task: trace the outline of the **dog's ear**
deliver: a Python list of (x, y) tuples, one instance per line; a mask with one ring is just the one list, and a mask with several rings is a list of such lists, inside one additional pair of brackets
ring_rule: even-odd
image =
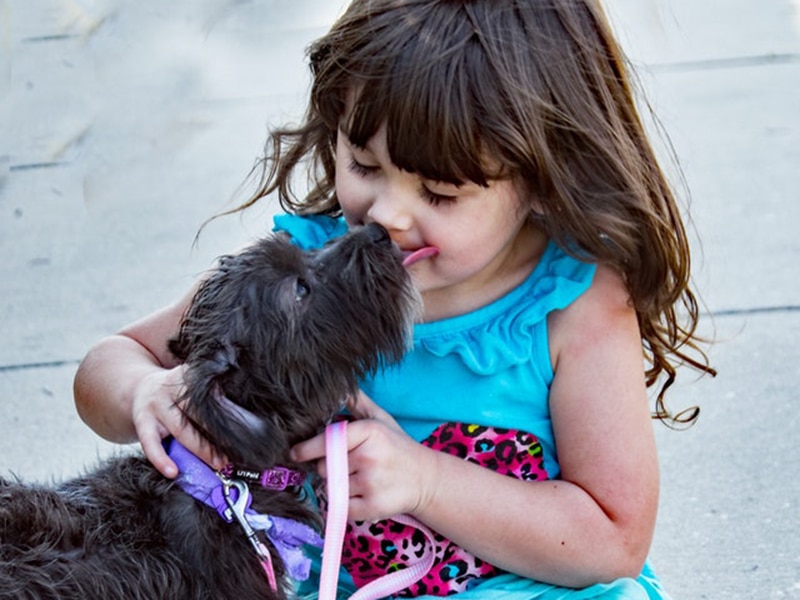
[(270, 466), (281, 459), (288, 445), (285, 434), (278, 424), (254, 414), (236, 403), (235, 398), (228, 398), (225, 393), (225, 382), (236, 375), (239, 369), (235, 349), (231, 347), (220, 348), (205, 360), (194, 362), (187, 371), (186, 392), (182, 406), (183, 414), (189, 422), (211, 445), (234, 462), (248, 463), (255, 461)]

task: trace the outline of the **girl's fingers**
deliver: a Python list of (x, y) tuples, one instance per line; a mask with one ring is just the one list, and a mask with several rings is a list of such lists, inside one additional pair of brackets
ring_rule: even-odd
[(228, 462), (226, 457), (220, 455), (211, 444), (200, 435), (194, 428), (189, 425), (181, 425), (179, 429), (173, 430), (172, 434), (182, 445), (208, 465), (217, 470), (223, 468)]
[(221, 469), (227, 462), (225, 457), (219, 455), (211, 445), (190, 425), (184, 422), (181, 412), (175, 404), (170, 404), (169, 408), (149, 415), (139, 415), (136, 427), (141, 446), (148, 460), (165, 476), (169, 478), (175, 478), (178, 474), (178, 468), (174, 461), (170, 459), (163, 445), (163, 439), (171, 435), (177, 440), (188, 450), (214, 469)]
[[(347, 409), (356, 420), (347, 428), (347, 443), (348, 451), (351, 451), (363, 443), (368, 435), (368, 431), (359, 421), (377, 420), (399, 429), (393, 418), (376, 404), (360, 390), (356, 396), (352, 396), (347, 399)], [(324, 458), (326, 454), (325, 434), (321, 433), (310, 439), (297, 444), (290, 450), (290, 458), (297, 462), (307, 462)]]
[[(290, 458), (295, 461), (300, 462), (308, 462), (313, 460), (322, 459), (326, 456), (326, 434), (323, 432), (308, 440), (296, 444), (290, 451)], [(369, 421), (357, 420), (349, 424), (347, 428), (347, 447), (349, 453), (363, 443), (369, 435), (366, 425)]]
[[(308, 462), (314, 460), (320, 459), (325, 457), (325, 435), (323, 433), (303, 442), (296, 444), (290, 451), (290, 459), (297, 462)], [(324, 460), (320, 462), (324, 463)]]
[(154, 429), (139, 433), (140, 443), (145, 455), (152, 465), (164, 476), (171, 479), (175, 478), (178, 474), (178, 467), (169, 457), (163, 447), (161, 435)]

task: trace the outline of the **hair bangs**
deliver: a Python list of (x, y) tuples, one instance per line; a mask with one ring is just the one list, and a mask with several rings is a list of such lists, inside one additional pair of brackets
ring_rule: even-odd
[(481, 159), (485, 144), (478, 134), (478, 128), (469, 110), (465, 110), (457, 90), (447, 88), (433, 78), (418, 78), (402, 89), (395, 89), (396, 80), (386, 80), (380, 84), (372, 84), (364, 86), (347, 119), (346, 132), (352, 144), (363, 147), (383, 124), (386, 128), (386, 141), (389, 155), (394, 165), (403, 170), (415, 173), (430, 180), (459, 184), (469, 181), (485, 186), (494, 176)]
[(490, 69), (474, 29), (455, 4), (426, 3), (407, 6), (402, 18), (384, 22), (379, 16), (369, 22), (372, 33), (359, 48), (339, 48), (337, 61), (348, 82), (346, 94), (351, 94), (348, 114), (339, 115), (341, 127), (354, 145), (361, 147), (385, 124), (388, 150), (392, 162), (401, 169), (418, 174), (427, 179), (457, 184), (469, 181), (483, 186), (502, 175), (497, 159), (501, 144), (489, 138), (487, 130), (481, 127), (492, 110), (481, 102), (487, 94), (478, 87), (489, 85)]

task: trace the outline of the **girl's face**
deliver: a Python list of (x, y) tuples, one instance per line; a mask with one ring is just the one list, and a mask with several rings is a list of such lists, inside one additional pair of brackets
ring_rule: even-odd
[(367, 143), (365, 148), (355, 147), (341, 129), (337, 135), (336, 158), (336, 193), (346, 219), (351, 226), (375, 222), (387, 229), (395, 243), (410, 256), (408, 268), (424, 299), (426, 320), (436, 320), (473, 310), (503, 295), (527, 277), (546, 242), (544, 235), (527, 223), (527, 214), (512, 180), (492, 180), (487, 188), (470, 182), (457, 185), (427, 180), (414, 173), (400, 170), (391, 161), (386, 144), (386, 129), (382, 127)]

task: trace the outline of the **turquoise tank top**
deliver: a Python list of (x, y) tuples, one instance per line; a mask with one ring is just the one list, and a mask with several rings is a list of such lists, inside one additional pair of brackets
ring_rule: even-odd
[[(552, 311), (566, 308), (591, 286), (597, 265), (578, 261), (550, 242), (533, 271), (521, 284), (499, 299), (474, 311), (447, 319), (414, 325), (413, 347), (400, 363), (385, 369), (361, 384), (362, 390), (395, 418), (410, 436), (421, 442), (443, 423), (456, 422), (520, 430), (531, 433), (539, 439), (544, 455), (544, 466), (551, 480), (560, 475), (548, 401), (550, 386), (554, 377), (548, 343), (547, 316)], [(472, 589), (458, 594), (458, 598), (495, 598), (499, 600), (616, 598), (669, 599), (648, 563), (638, 579), (623, 579), (578, 590), (571, 590), (506, 574), (483, 581)], [(315, 249), (347, 231), (345, 220), (321, 216), (300, 216), (284, 214), (274, 217), (274, 230), (287, 232), (295, 244), (304, 249)], [(314, 578), (299, 588), (303, 598), (314, 598)], [(356, 589), (346, 575), (342, 582), (341, 597), (348, 597)]]

